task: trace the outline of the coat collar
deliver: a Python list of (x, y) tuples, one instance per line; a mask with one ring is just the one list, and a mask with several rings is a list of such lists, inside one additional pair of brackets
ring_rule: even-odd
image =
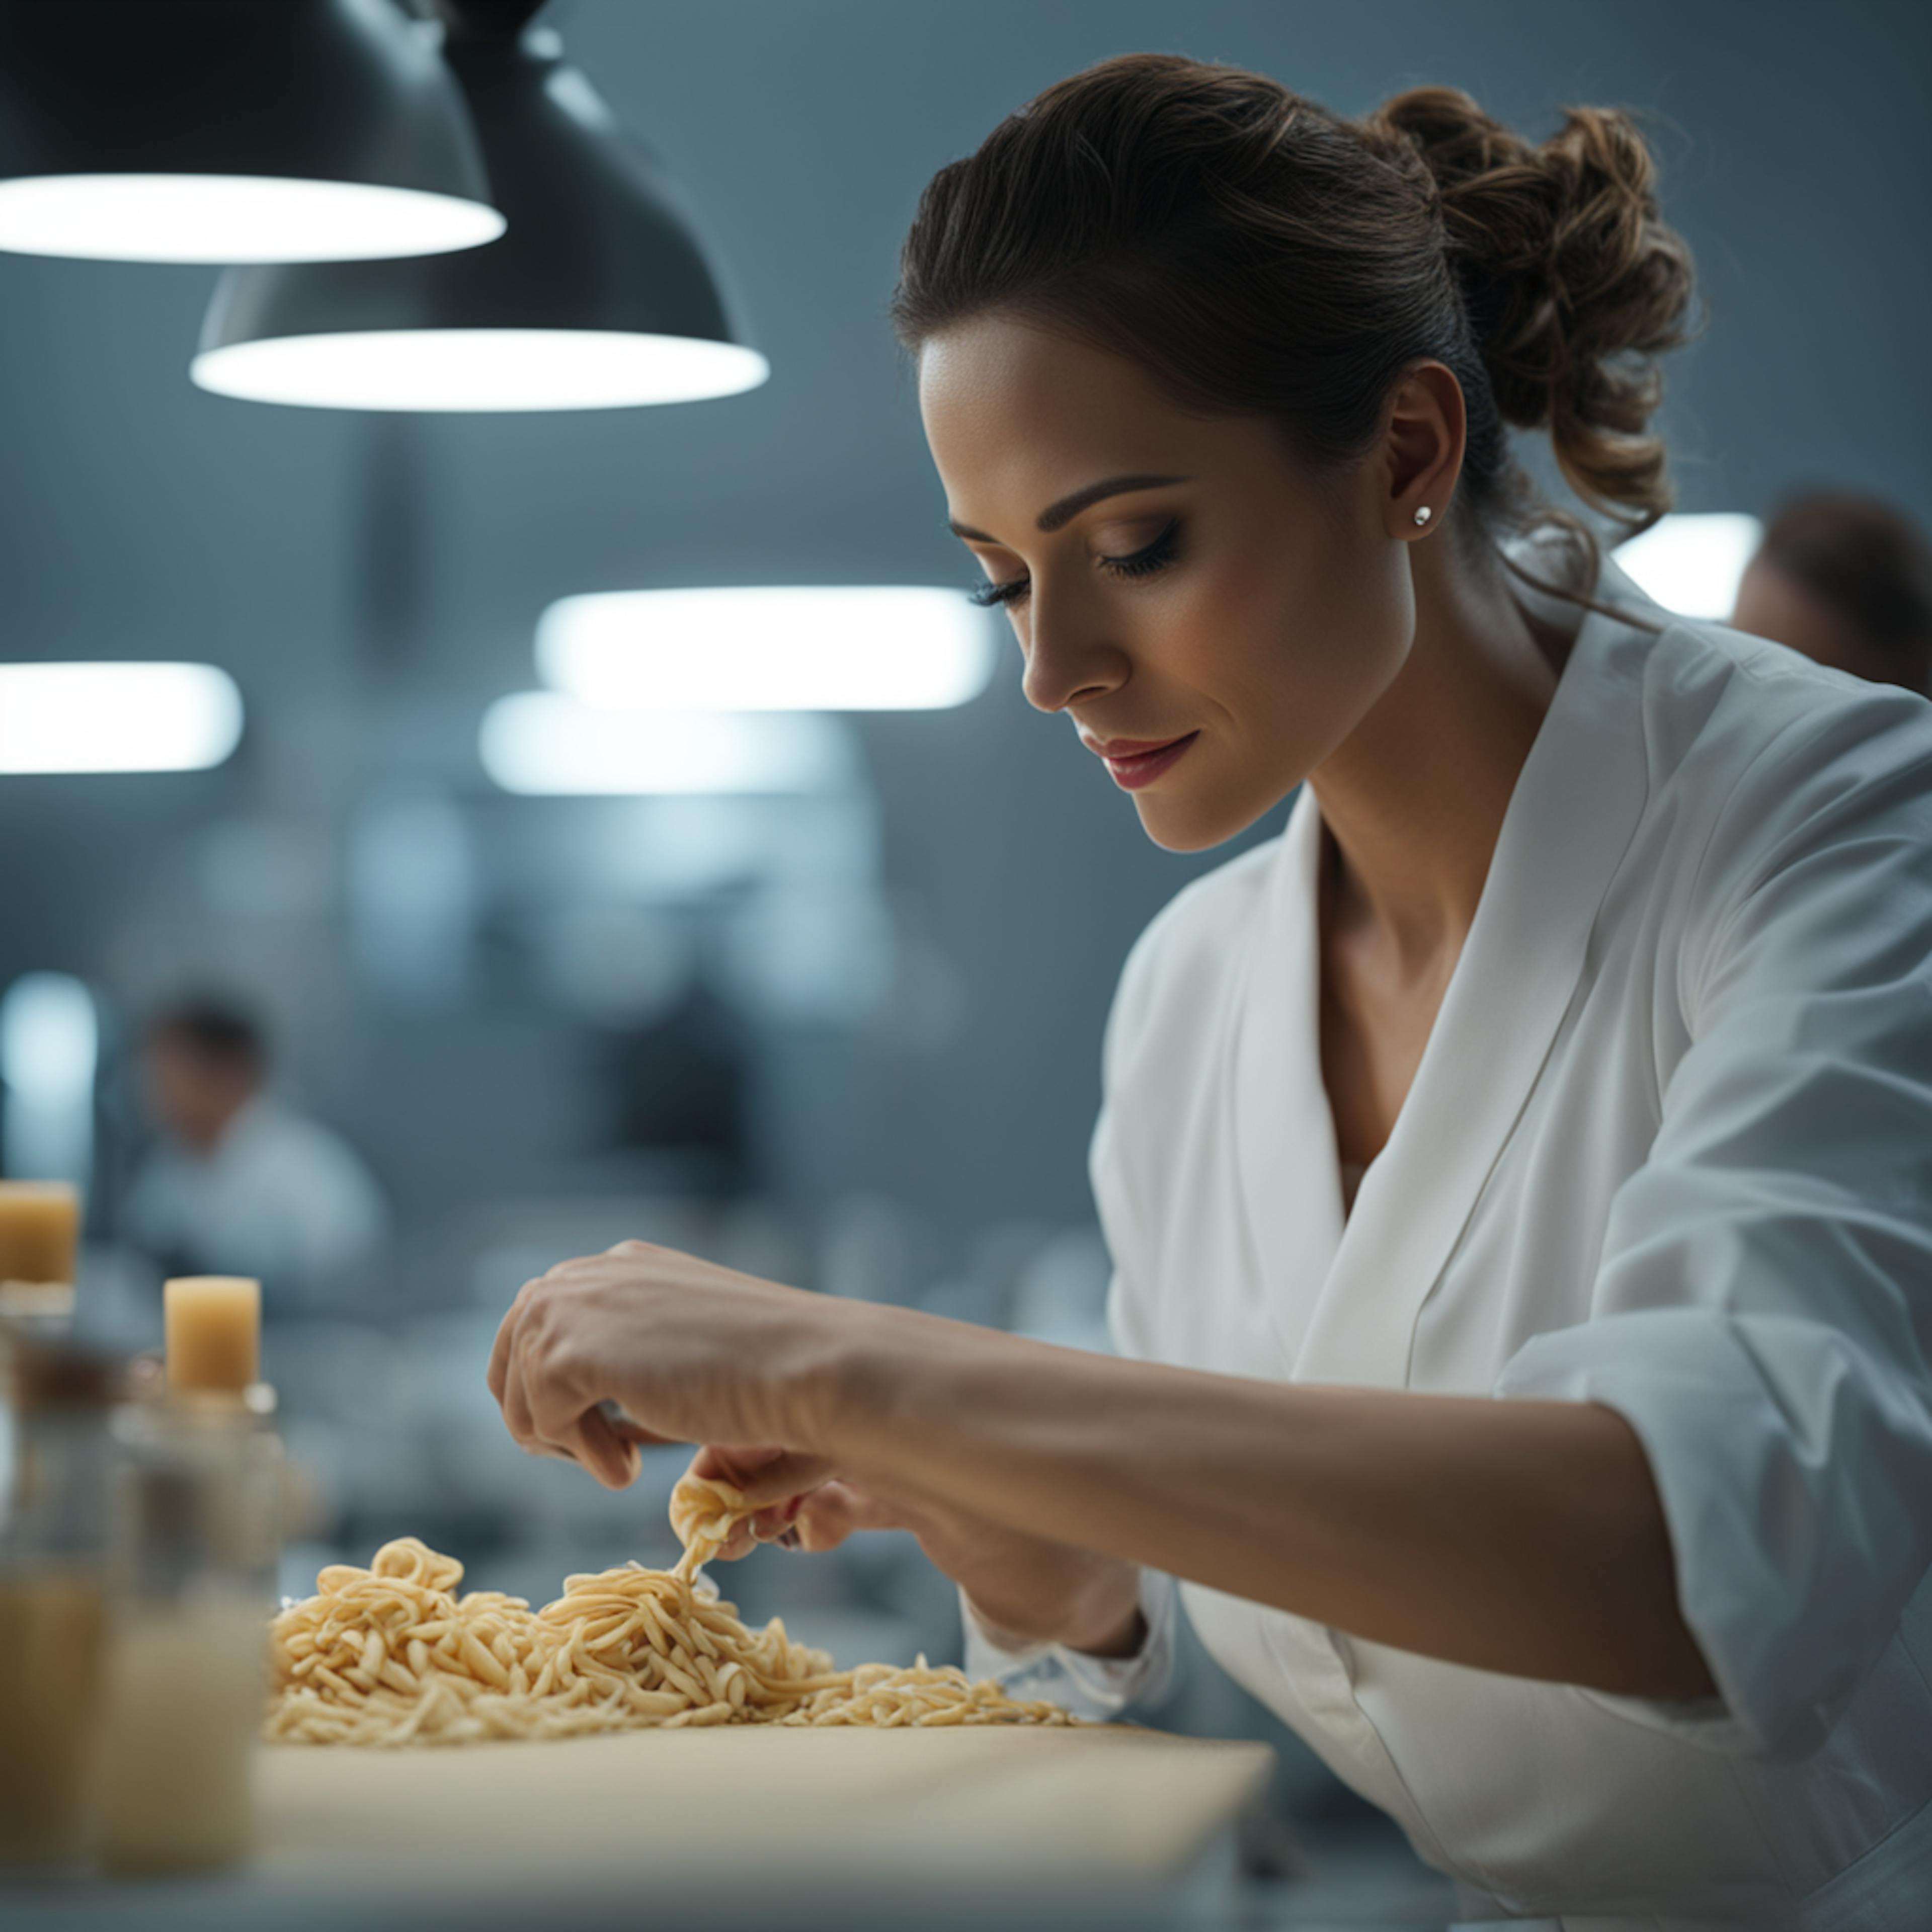
[[(1316, 893), (1322, 822), (1312, 789), (1303, 788), (1280, 844), (1243, 997), (1233, 1100), (1241, 1190), (1258, 1276), (1294, 1379), (1390, 1387), (1406, 1383), (1414, 1322), (1463, 1229), (1538, 1076), (1581, 976), (1595, 915), (1636, 828), (1647, 793), (1640, 686), (1653, 632), (1587, 611), (1508, 806), (1476, 914), (1408, 1095), (1344, 1226), (1333, 1118), (1321, 1074)], [(1670, 620), (1606, 559), (1594, 594), (1662, 625)], [(1538, 614), (1574, 622), (1578, 607), (1518, 591)]]

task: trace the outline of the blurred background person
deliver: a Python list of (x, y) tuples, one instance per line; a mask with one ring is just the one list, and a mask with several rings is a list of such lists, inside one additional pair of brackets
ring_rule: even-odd
[(262, 1028), (248, 1012), (220, 999), (196, 997), (170, 1004), (151, 1021), (142, 1043), (143, 1084), (161, 1136), (136, 1174), (124, 1210), (127, 1238), (171, 1274), (230, 1274), (259, 1276), (270, 1310), (314, 1306), (346, 1293), (386, 1245), (389, 1214), (381, 1192), (363, 1161), (337, 1132), (281, 1103), (266, 1090), (269, 1059)]
[(1792, 497), (1777, 512), (1742, 581), (1731, 622), (1735, 628), (1780, 642), (1822, 664), (1876, 682), (1896, 684), (1924, 695), (1932, 695), (1932, 544), (1912, 519), (1877, 499), (1850, 492), (1819, 490)]

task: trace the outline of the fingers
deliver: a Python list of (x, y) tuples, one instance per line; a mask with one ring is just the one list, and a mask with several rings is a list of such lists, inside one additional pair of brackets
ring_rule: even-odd
[(534, 1283), (526, 1282), (514, 1298), (499, 1327), (494, 1341), (485, 1380), (493, 1396), (502, 1404), (514, 1335)]
[(788, 1451), (778, 1451), (754, 1467), (727, 1480), (734, 1480), (753, 1508), (764, 1511), (817, 1489), (830, 1478), (833, 1470), (824, 1458)]
[(707, 1445), (700, 1448), (691, 1463), (689, 1473), (701, 1478), (725, 1481), (743, 1490), (760, 1472), (766, 1470), (787, 1453), (779, 1447), (724, 1447)]
[(770, 1509), (762, 1510), (748, 1520), (747, 1526), (754, 1538), (760, 1544), (783, 1540), (808, 1499), (801, 1494)]
[(818, 1554), (839, 1546), (857, 1531), (903, 1528), (896, 1511), (877, 1498), (836, 1480), (823, 1484), (804, 1498), (783, 1540), (786, 1546)]
[(556, 1376), (536, 1372), (532, 1360), (536, 1340), (536, 1301), (544, 1285), (542, 1280), (526, 1283), (500, 1327), (487, 1378), (514, 1439), (527, 1452), (579, 1462), (609, 1486), (624, 1486), (634, 1479), (639, 1462), (632, 1442), (619, 1435), (600, 1408), (560, 1388)]
[(620, 1414), (617, 1417), (608, 1418), (614, 1433), (620, 1441), (642, 1446), (670, 1446), (676, 1438), (656, 1435)]
[(736, 1562), (752, 1552), (760, 1539), (756, 1538), (748, 1521), (741, 1521), (733, 1527), (726, 1540), (716, 1553), (714, 1561)]
[(600, 1406), (586, 1410), (574, 1425), (572, 1450), (604, 1486), (614, 1489), (626, 1488), (635, 1480), (641, 1465), (635, 1437), (619, 1433)]

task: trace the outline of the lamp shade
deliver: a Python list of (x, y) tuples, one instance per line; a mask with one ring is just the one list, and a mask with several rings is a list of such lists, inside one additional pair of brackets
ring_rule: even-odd
[(479, 8), (466, 0), (454, 15), (444, 56), (464, 92), (508, 232), (488, 247), (461, 255), (392, 262), (238, 268), (223, 278), (209, 311), (192, 374), (204, 388), (253, 400), (359, 409), (422, 410), (556, 410), (676, 401), (734, 393), (764, 381), (769, 365), (745, 340), (713, 265), (669, 176), (621, 127), (580, 71), (565, 64), (554, 34), (513, 25), (529, 7)]
[(0, 9), (0, 248), (20, 252), (109, 259), (226, 263), (386, 256), (471, 248), (502, 232), (466, 112), (428, 30), (411, 23), (387, 0), (11, 0)]

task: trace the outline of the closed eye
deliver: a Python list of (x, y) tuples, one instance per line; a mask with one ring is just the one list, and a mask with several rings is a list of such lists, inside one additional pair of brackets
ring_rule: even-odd
[(1180, 519), (1173, 518), (1151, 542), (1136, 551), (1122, 557), (1100, 556), (1097, 560), (1102, 568), (1114, 575), (1131, 578), (1148, 575), (1168, 566), (1179, 553)]
[[(1171, 566), (1179, 554), (1180, 519), (1173, 518), (1150, 543), (1123, 557), (1101, 556), (1095, 559), (1099, 566), (1112, 574), (1133, 579), (1151, 574)], [(1010, 605), (1024, 597), (1030, 586), (1030, 580), (1024, 575), (1007, 580), (980, 583), (968, 589), (971, 601), (983, 608)]]
[(1006, 605), (1024, 593), (1030, 580), (1022, 577), (1006, 581), (982, 581), (969, 587), (968, 593), (971, 602), (983, 608)]

